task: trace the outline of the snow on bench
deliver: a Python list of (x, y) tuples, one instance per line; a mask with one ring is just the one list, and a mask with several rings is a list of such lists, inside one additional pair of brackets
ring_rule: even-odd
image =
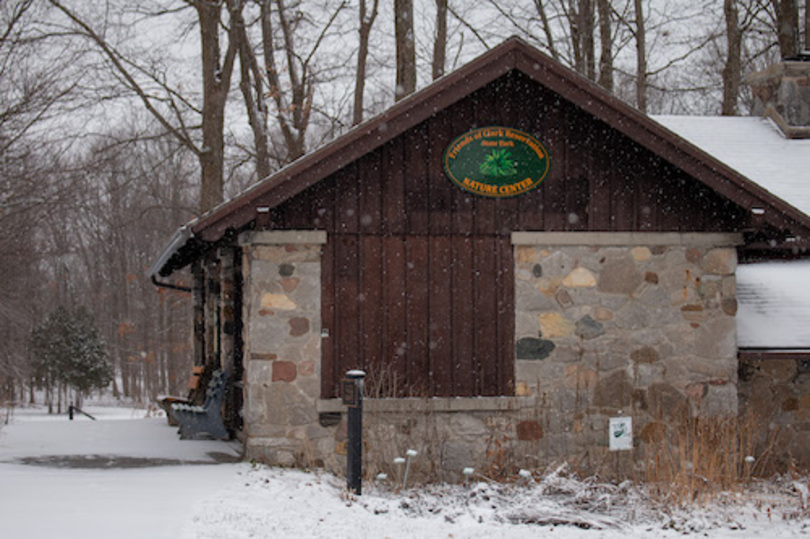
[(171, 404), (171, 413), (173, 417), (179, 424), (179, 434), (181, 439), (217, 439), (226, 440), (231, 437), (224, 425), (221, 414), (221, 406), (228, 377), (227, 371), (218, 370), (213, 372), (211, 380), (206, 391), (206, 400), (202, 406), (178, 402)]

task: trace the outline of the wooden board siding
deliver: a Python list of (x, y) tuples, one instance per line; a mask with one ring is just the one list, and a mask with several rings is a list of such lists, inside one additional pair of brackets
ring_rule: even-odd
[(368, 373), (367, 386), (371, 395), (403, 396), (414, 395), (446, 396), (503, 395), (513, 393), (514, 365), (514, 315), (512, 247), (508, 237), (486, 236), (363, 236), (352, 234), (337, 234), (330, 243), (330, 263), (325, 260), (324, 283), (324, 306), (323, 323), (331, 336), (322, 342), (322, 393), (324, 397), (336, 397), (341, 377), (349, 369), (360, 368)]
[[(745, 211), (601, 121), (516, 71), (482, 88), (271, 210), (268, 229), (322, 229), (329, 234), (323, 261), (323, 325), (329, 332), (322, 353), (322, 396), (335, 396), (340, 377), (350, 368), (365, 368), (370, 374), (369, 387), (382, 382), (386, 393), (432, 395), (500, 395), (513, 393), (514, 335), (512, 231), (739, 231), (746, 222)], [(441, 163), (444, 149), (457, 135), (483, 125), (506, 125), (532, 133), (547, 147), (551, 157), (550, 173), (538, 189), (516, 198), (491, 199), (474, 196), (456, 187), (444, 174)]]
[[(341, 170), (272, 210), (270, 228), (323, 229), (330, 233), (359, 233), (377, 235), (501, 235), (513, 230), (578, 231), (737, 231), (750, 224), (747, 212), (616, 131), (516, 71), (487, 86)], [(481, 198), (458, 189), (444, 174), (441, 166), (442, 152), (452, 139), (470, 129), (485, 125), (507, 125), (532, 133), (548, 148), (551, 158), (550, 172), (539, 188), (520, 197), (496, 200)], [(482, 106), (486, 103), (502, 103), (511, 101), (521, 102), (521, 107)]]

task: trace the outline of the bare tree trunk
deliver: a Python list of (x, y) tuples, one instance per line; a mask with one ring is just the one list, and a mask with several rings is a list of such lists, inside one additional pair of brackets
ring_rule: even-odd
[(433, 53), (432, 77), (434, 81), (444, 75), (445, 69), (447, 38), (447, 24), (448, 0), (435, 0), (436, 6), (436, 26)]
[[(296, 48), (294, 37), (294, 26), (283, 0), (258, 0), (261, 8), (260, 16), (262, 32), (263, 53), (270, 95), (274, 98), (276, 109), (276, 118), (285, 142), (286, 155), (281, 159), (282, 163), (290, 162), (304, 155), (306, 150), (306, 138), (314, 96), (314, 79), (310, 62), (340, 12), (348, 3), (342, 3), (332, 12), (329, 20), (321, 30), (311, 50), (303, 55)], [(288, 85), (282, 83), (274, 58), (275, 54), (271, 8), (272, 1), (276, 4), (278, 17), (284, 43), (286, 62), (285, 70), (289, 79)], [(289, 86), (289, 92), (284, 91), (283, 86)]]
[(724, 12), (727, 40), (727, 52), (726, 61), (722, 72), (723, 88), (722, 115), (733, 116), (737, 114), (737, 105), (741, 80), (741, 56), (742, 34), (739, 24), (737, 5), (737, 0), (724, 0)]
[(353, 109), (353, 119), (352, 124), (356, 125), (362, 122), (363, 118), (364, 93), (366, 77), (366, 70), (369, 42), (370, 32), (377, 15), (379, 0), (373, 0), (373, 5), (369, 14), (367, 8), (366, 0), (360, 0), (359, 13), (359, 46), (357, 60), (357, 68), (355, 76), (355, 85)]
[(592, 80), (596, 80), (595, 67), (594, 16), (592, 0), (569, 0), (568, 4), (562, 1), (561, 5), (569, 25), (574, 67), (577, 71)]
[(270, 153), (267, 124), (267, 108), (265, 102), (264, 80), (246, 31), (244, 18), (241, 13), (233, 15), (231, 23), (235, 28), (234, 38), (237, 39), (240, 65), (240, 90), (243, 96), (250, 126), (253, 134), (256, 172), (258, 179), (266, 178), (271, 174)]
[[(199, 155), (202, 177), (200, 207), (201, 213), (211, 209), (223, 200), (224, 150), (224, 113), (236, 51), (234, 40), (230, 38), (224, 61), (221, 57), (219, 33), (220, 29), (222, 4), (218, 2), (209, 2), (205, 0), (197, 0), (194, 4), (197, 10), (200, 26), (202, 53), (203, 96), (202, 117), (202, 132), (203, 140)], [(233, 15), (242, 11), (242, 4), (241, 0), (229, 0), (228, 7)], [(238, 24), (231, 24), (231, 35), (237, 30)]]
[(582, 34), (581, 17), (578, 9), (579, 7), (578, 0), (568, 0), (568, 4), (562, 2), (561, 4), (565, 12), (565, 15), (569, 25), (573, 59), (573, 66), (576, 71), (583, 74), (585, 73), (584, 60), (584, 54), (582, 50)]
[(636, 96), (636, 104), (638, 109), (643, 112), (647, 112), (647, 97), (646, 93), (647, 87), (647, 70), (645, 25), (642, 0), (634, 0), (634, 10), (636, 26), (635, 31), (637, 59)]
[(552, 30), (550, 26), (549, 20), (544, 6), (542, 0), (534, 0), (536, 10), (541, 20), (541, 22), (546, 39), (548, 48), (551, 55), (558, 63), (560, 60), (559, 54), (556, 48)]
[(395, 0), (395, 30), (396, 52), (396, 76), (395, 99), (399, 100), (415, 91), (416, 85), (416, 73), (415, 42), (413, 18), (413, 0)]
[(613, 74), (612, 35), (611, 12), (610, 0), (597, 0), (597, 7), (599, 20), (600, 40), (600, 47), (601, 49), (599, 67), (599, 77), (598, 82), (602, 87), (611, 92), (613, 91)]
[(579, 0), (579, 10), (581, 46), (584, 67), (586, 76), (591, 80), (596, 80), (595, 65), (594, 18), (594, 8), (592, 0)]
[(794, 56), (799, 52), (798, 40), (799, 36), (798, 9), (796, 0), (770, 0), (775, 12), (777, 27), (777, 34), (781, 58), (783, 59)]
[(307, 84), (306, 66), (299, 76), (292, 30), (288, 19), (285, 5), (283, 0), (276, 0), (277, 10), (282, 31), (287, 62), (287, 67), (291, 85), (292, 96), (290, 113), (292, 117), (292, 124), (296, 131), (294, 141), (289, 147), (290, 155), (288, 160), (292, 161), (305, 154), (303, 135), (308, 121), (309, 109), (307, 105), (312, 104), (306, 98), (311, 89)]

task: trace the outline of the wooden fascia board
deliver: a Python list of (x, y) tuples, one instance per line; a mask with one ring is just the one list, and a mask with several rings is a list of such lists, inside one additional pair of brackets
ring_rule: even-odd
[(191, 227), (193, 232), (205, 241), (216, 241), (230, 228), (237, 229), (247, 225), (254, 217), (253, 213), (256, 206), (274, 207), (365, 155), (389, 142), (406, 131), (507, 73), (515, 67), (515, 54), (512, 48), (505, 48), (501, 55), (481, 56), (486, 62), (474, 61), (466, 67), (448, 76), (446, 80), (430, 86), (393, 106), (383, 113), (287, 167), (254, 188), (203, 217)]
[(810, 218), (741, 175), (726, 165), (597, 86), (593, 82), (554, 63), (548, 62), (535, 51), (518, 58), (516, 67), (538, 82), (654, 153), (700, 181), (712, 189), (747, 210), (757, 207), (770, 208), (763, 218), (777, 228), (802, 229), (805, 234), (810, 234)]
[(761, 241), (755, 241), (749, 242), (739, 248), (746, 251), (755, 252), (770, 253), (781, 252), (788, 248), (793, 251), (797, 258), (807, 258), (810, 254), (810, 237), (802, 237), (795, 240), (776, 245)]
[(795, 349), (763, 348), (750, 349), (740, 348), (738, 351), (738, 359), (745, 360), (776, 360), (783, 359), (806, 360), (810, 360), (810, 349), (803, 349), (799, 348)]

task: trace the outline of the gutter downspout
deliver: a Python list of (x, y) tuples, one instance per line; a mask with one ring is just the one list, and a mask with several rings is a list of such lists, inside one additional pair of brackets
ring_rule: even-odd
[(166, 246), (147, 272), (152, 283), (157, 287), (164, 288), (186, 292), (192, 292), (192, 288), (159, 281), (158, 278), (160, 272), (167, 263), (187, 242), (195, 237), (188, 224), (179, 229), (170, 240)]
[(163, 282), (158, 281), (156, 276), (153, 274), (149, 276), (151, 281), (157, 288), (163, 288), (185, 292), (191, 293), (193, 288), (174, 284)]

